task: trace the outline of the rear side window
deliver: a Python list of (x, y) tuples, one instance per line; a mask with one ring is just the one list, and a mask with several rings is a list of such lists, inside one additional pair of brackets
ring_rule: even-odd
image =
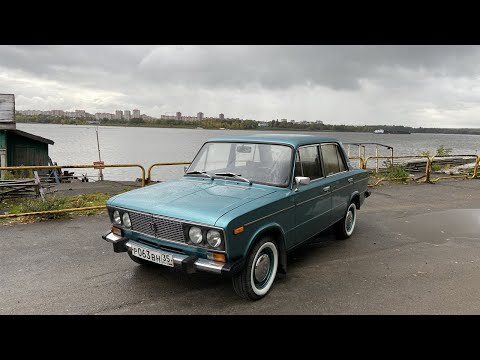
[(324, 164), (326, 175), (331, 175), (340, 172), (346, 171), (346, 167), (340, 152), (338, 146), (334, 144), (322, 144), (321, 147), (322, 157)]
[(309, 177), (311, 180), (323, 177), (322, 168), (321, 170), (318, 146), (313, 146), (303, 147), (298, 150), (296, 162), (296, 168), (295, 175)]

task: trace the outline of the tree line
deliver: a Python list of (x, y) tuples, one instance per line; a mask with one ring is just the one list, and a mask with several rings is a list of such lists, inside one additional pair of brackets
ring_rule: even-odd
[[(134, 118), (130, 120), (108, 119), (102, 119), (99, 121), (100, 125), (125, 126), (163, 127), (168, 128), (195, 128), (200, 127), (206, 129), (216, 129), (223, 128), (227, 129), (274, 130), (326, 131), (329, 132), (362, 132), (371, 133), (378, 129), (382, 129), (388, 132), (433, 133), (454, 134), (469, 134), (480, 135), (480, 129), (470, 128), (436, 128), (420, 127), (416, 128), (398, 125), (339, 125), (318, 123), (289, 122), (274, 120), (265, 123), (268, 126), (259, 126), (259, 122), (250, 119), (246, 120), (207, 118), (201, 121), (186, 121), (170, 119), (162, 119), (146, 120), (139, 118)], [(16, 114), (16, 121), (20, 123), (46, 123), (59, 124), (82, 125), (87, 125), (92, 121), (96, 119), (92, 117), (79, 118), (59, 117), (44, 115), (26, 115)]]

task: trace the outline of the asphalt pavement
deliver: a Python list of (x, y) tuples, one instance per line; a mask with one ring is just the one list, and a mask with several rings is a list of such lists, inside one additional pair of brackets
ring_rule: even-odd
[(215, 275), (200, 273), (188, 275), (160, 266), (143, 267), (133, 262), (126, 253), (114, 253), (111, 245), (100, 238), (111, 227), (106, 213), (93, 216), (26, 224), (0, 226), (0, 314), (480, 314), (480, 180), (448, 181), (431, 184), (388, 185), (372, 189), (372, 194), (358, 213), (356, 228), (352, 237), (343, 241), (336, 241), (328, 230), (318, 242), (303, 246), (288, 256), (288, 275), (279, 274), (269, 294), (259, 301), (251, 302), (236, 296), (229, 280)]

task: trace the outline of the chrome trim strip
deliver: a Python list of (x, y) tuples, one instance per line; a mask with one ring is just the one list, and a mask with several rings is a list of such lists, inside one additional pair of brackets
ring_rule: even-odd
[(326, 176), (326, 178), (331, 177), (336, 175), (341, 174), (348, 172), (348, 170), (345, 170), (345, 171), (334, 173)]
[(134, 212), (138, 214), (143, 214), (150, 215), (150, 216), (158, 218), (172, 221), (176, 221), (185, 224), (196, 225), (206, 227), (217, 229), (222, 231), (225, 229), (216, 226), (207, 224), (194, 222), (186, 220), (175, 218), (165, 216), (161, 215), (144, 212), (142, 212), (135, 210), (128, 209), (112, 206), (111, 207), (122, 210), (130, 212)]
[(320, 198), (324, 196), (330, 195), (330, 193), (322, 193), (322, 194), (312, 198), (306, 200), (296, 204), (296, 206), (298, 206), (313, 200)]
[(314, 220), (318, 218), (318, 217), (323, 215), (331, 211), (333, 209), (330, 209), (326, 211), (320, 214), (319, 214), (312, 218), (307, 220), (308, 221), (306, 221), (295, 226), (294, 229), (298, 228), (298, 227), (303, 225), (304, 224)]
[[(195, 269), (202, 271), (220, 274), (222, 270), (226, 263), (217, 262), (210, 260), (198, 258), (194, 263)], [(180, 254), (171, 252), (164, 250), (158, 249), (130, 240), (125, 244), (127, 248), (131, 253), (132, 243), (133, 243), (137, 246), (142, 247), (149, 250), (165, 253), (173, 257), (174, 265), (181, 265), (182, 261), (190, 256), (188, 255)]]
[(332, 193), (338, 190), (340, 190), (348, 186), (352, 186), (353, 185), (352, 183), (348, 183), (347, 185), (337, 188), (336, 187), (333, 191), (332, 189)]
[(331, 209), (332, 210), (336, 209), (341, 206), (347, 206), (347, 203), (343, 203), (341, 204), (336, 206)]
[(291, 205), (293, 206), (288, 207), (270, 214), (262, 217), (250, 222), (243, 225), (245, 227), (253, 224), (259, 221), (263, 220), (267, 218), (285, 211), (295, 207), (295, 205)]

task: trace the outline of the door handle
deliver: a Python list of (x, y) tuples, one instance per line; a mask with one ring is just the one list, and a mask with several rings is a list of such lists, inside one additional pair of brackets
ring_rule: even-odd
[(324, 187), (323, 190), (324, 192), (328, 192), (330, 190), (330, 186), (326, 186), (328, 187)]
[(348, 182), (352, 183), (354, 180), (353, 178), (348, 178)]

